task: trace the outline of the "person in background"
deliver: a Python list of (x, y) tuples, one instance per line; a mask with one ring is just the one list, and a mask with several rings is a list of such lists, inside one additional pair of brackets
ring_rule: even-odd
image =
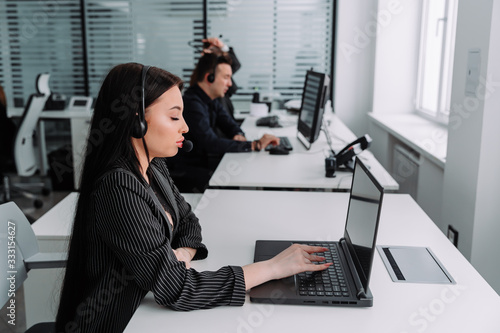
[[(241, 64), (236, 56), (233, 48), (228, 46), (222, 42), (219, 38), (215, 37), (210, 37), (202, 40), (204, 48), (203, 49), (202, 54), (213, 53), (219, 56), (224, 54), (229, 56), (231, 59), (231, 67), (233, 76), (237, 72), (241, 66)], [(224, 97), (217, 98), (227, 112), (235, 119), (234, 114), (234, 107), (231, 100), (231, 96), (235, 94), (238, 88), (235, 82), (233, 77), (231, 79), (231, 85), (224, 96)]]
[[(325, 252), (325, 248), (294, 244), (272, 259), (243, 266), (225, 266), (217, 270), (200, 272), (190, 266), (192, 261), (207, 258), (208, 251), (202, 240), (200, 223), (170, 177), (165, 158), (174, 156), (184, 144), (184, 136), (189, 129), (184, 119), (184, 107), (181, 93), (182, 81), (176, 76), (164, 70), (135, 63), (129, 63), (115, 66), (105, 77), (96, 101), (90, 131), (102, 135), (98, 145), (92, 140), (88, 141), (68, 254), (68, 258), (56, 320), (56, 332), (123, 332), (140, 303), (148, 292), (152, 292), (158, 304), (180, 311), (211, 308), (224, 305), (241, 306), (245, 301), (245, 291), (269, 280), (286, 277), (305, 271), (320, 271), (331, 265), (314, 262), (324, 260), (317, 252)], [(137, 90), (145, 92), (137, 96)]]
[(270, 144), (275, 145), (279, 144), (279, 138), (273, 135), (265, 134), (258, 140), (248, 141), (245, 134), (234, 119), (224, 109), (218, 99), (224, 97), (232, 84), (231, 58), (227, 54), (218, 55), (215, 51), (202, 54), (190, 78), (190, 86), (184, 93), (183, 99), (186, 112), (184, 116), (191, 131), (186, 134), (186, 138), (192, 141), (194, 146), (190, 153), (182, 152), (168, 162), (174, 179), (181, 192), (203, 192), (208, 185), (209, 180), (223, 156), (227, 152), (244, 152), (259, 151)]

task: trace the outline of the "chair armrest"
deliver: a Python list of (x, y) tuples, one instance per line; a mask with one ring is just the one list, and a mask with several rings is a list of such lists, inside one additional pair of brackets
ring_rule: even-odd
[(25, 259), (26, 268), (29, 270), (31, 269), (52, 268), (62, 268), (66, 266), (67, 257), (67, 253), (57, 252), (52, 253), (38, 253), (29, 258)]

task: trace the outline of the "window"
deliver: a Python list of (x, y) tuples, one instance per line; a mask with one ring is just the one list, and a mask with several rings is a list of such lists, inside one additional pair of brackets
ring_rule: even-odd
[(417, 110), (438, 120), (443, 121), (447, 121), (450, 108), (451, 85), (453, 65), (454, 47), (456, 24), (456, 10), (457, 0), (423, 0), (421, 40), (417, 92)]
[(324, 0), (207, 0), (207, 36), (222, 36), (221, 40), (233, 47), (242, 67), (235, 75), (234, 79), (238, 86), (236, 98), (248, 99), (253, 92), (270, 93), (276, 99), (288, 99), (301, 97), (306, 71), (312, 69), (331, 75), (332, 56), (335, 1)]
[(102, 81), (109, 70), (117, 64), (129, 62), (137, 62), (166, 69), (184, 80), (188, 80), (194, 67), (194, 59), (198, 52), (187, 43), (200, 36), (203, 28), (203, 0), (195, 0), (187, 2), (167, 0), (160, 1), (154, 0), (143, 0), (139, 1), (127, 0), (86, 0), (84, 10), (85, 14), (89, 89), (90, 96), (97, 96)]
[(36, 78), (39, 73), (50, 72), (50, 87), (52, 92), (63, 94), (67, 96), (78, 95), (83, 95), (85, 91), (84, 74), (84, 58), (82, 50), (82, 40), (80, 10), (79, 2), (75, 1), (57, 2), (57, 3), (34, 0), (17, 1), (11, 0), (0, 1), (0, 83), (5, 89), (8, 105), (22, 107), (27, 101), (29, 96), (36, 92), (35, 85)]
[(33, 92), (36, 75), (42, 72), (51, 72), (50, 83), (52, 91), (63, 94), (68, 98), (75, 95), (97, 96), (102, 80), (111, 67), (123, 62), (138, 62), (164, 68), (188, 81), (200, 55), (199, 45), (204, 36), (220, 36), (225, 43), (233, 47), (242, 65), (235, 78), (239, 88), (236, 98), (249, 100), (254, 92), (268, 93), (281, 99), (300, 98), (306, 71), (312, 68), (316, 71), (331, 74), (334, 42), (335, 1), (327, 0), (192, 0), (187, 2), (170, 0), (84, 0), (80, 1), (0, 0), (0, 83), (5, 89), (10, 105), (21, 106)]

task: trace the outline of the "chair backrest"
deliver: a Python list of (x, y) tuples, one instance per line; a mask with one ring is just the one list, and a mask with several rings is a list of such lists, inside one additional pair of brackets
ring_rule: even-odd
[(51, 92), (49, 84), (50, 73), (41, 73), (37, 76), (35, 86), (38, 93), (39, 94), (43, 94), (49, 96), (50, 96)]
[(6, 99), (4, 91), (2, 87), (0, 86), (0, 151), (0, 172), (12, 171), (7, 166), (13, 165), (14, 161), (14, 155), (13, 150), (16, 132), (17, 128), (15, 124), (12, 119), (7, 116), (7, 110)]
[(38, 253), (39, 249), (37, 240), (33, 230), (28, 220), (24, 214), (14, 202), (9, 202), (0, 205), (0, 223), (2, 227), (0, 230), (0, 269), (7, 274), (6, 278), (0, 279), (0, 306), (2, 306), (12, 299), (16, 291), (23, 283), (26, 279), (28, 270), (23, 259), (31, 257)]
[(31, 176), (36, 172), (38, 165), (37, 153), (34, 146), (33, 137), (40, 115), (48, 98), (48, 95), (34, 94), (30, 96), (24, 112), (16, 135), (14, 147), (14, 155), (17, 172), (20, 176)]

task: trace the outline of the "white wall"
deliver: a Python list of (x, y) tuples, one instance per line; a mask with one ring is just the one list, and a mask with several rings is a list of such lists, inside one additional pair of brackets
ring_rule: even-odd
[(334, 66), (335, 86), (334, 110), (346, 125), (358, 136), (368, 133), (368, 120), (366, 116), (367, 112), (413, 112), (418, 60), (418, 48), (420, 32), (420, 2), (413, 0), (380, 0), (376, 1), (356, 0), (339, 0), (337, 9), (336, 46), (336, 57)]
[[(498, 292), (500, 292), (500, 268), (496, 256), (490, 253), (500, 254), (500, 244), (497, 240), (500, 230), (498, 197), (500, 161), (498, 145), (500, 141), (498, 127), (500, 123), (499, 108), (499, 86), (485, 86), (484, 78), (491, 77), (499, 82), (500, 70), (498, 63), (500, 52), (499, 34), (500, 4), (491, 0), (478, 1), (472, 0), (459, 0), (451, 101), (452, 107), (448, 129), (448, 147), (443, 190), (443, 222), (454, 226), (459, 231), (459, 249)], [(478, 47), (481, 51), (480, 77), (484, 80), (479, 86), (477, 97), (465, 96), (466, 69), (468, 50)], [(493, 14), (497, 21), (491, 19)]]
[(478, 176), (474, 227), (471, 262), (487, 281), (500, 293), (500, 268), (497, 257), (491, 253), (500, 254), (500, 244), (498, 240), (500, 233), (500, 205), (498, 205), (500, 186), (500, 133), (499, 129), (500, 123), (500, 16), (500, 1), (493, 1), (492, 20), (490, 35), (488, 61), (486, 74), (494, 81), (486, 85), (483, 118)]
[(377, 17), (377, 1), (355, 0), (338, 0), (337, 5), (336, 50), (334, 69), (334, 76), (335, 80), (333, 105), (336, 113), (349, 128), (358, 136), (364, 135), (368, 130), (368, 121), (366, 114), (372, 110), (373, 92), (373, 80)]
[(410, 113), (415, 111), (415, 96), (417, 77), (420, 33), (421, 7), (420, 1), (406, 0), (379, 0), (378, 10), (381, 18), (377, 35), (375, 58), (373, 113)]

